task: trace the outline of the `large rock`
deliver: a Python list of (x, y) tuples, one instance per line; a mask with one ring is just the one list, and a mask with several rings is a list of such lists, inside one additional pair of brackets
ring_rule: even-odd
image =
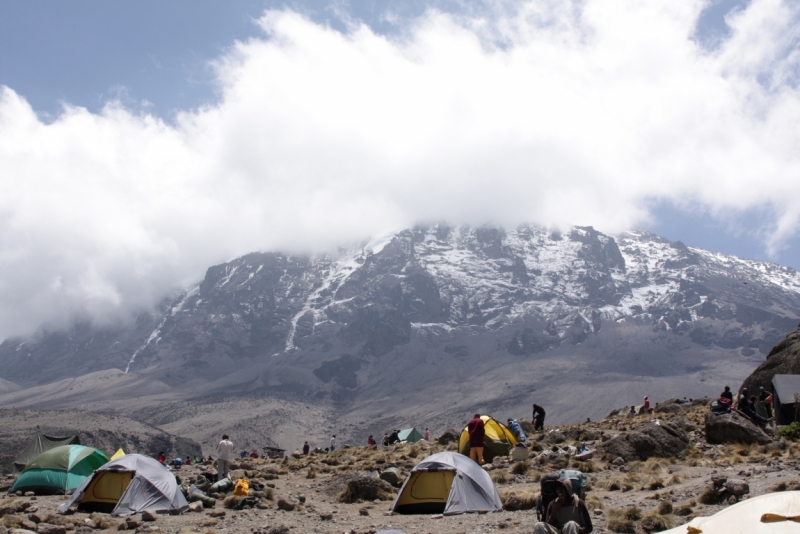
[(399, 487), (403, 479), (402, 475), (398, 469), (394, 467), (390, 467), (383, 470), (380, 474), (380, 478), (395, 487)]
[(772, 441), (771, 437), (751, 421), (737, 412), (733, 410), (731, 413), (718, 415), (709, 412), (706, 416), (705, 423), (705, 431), (706, 441), (713, 444), (728, 443), (751, 443), (766, 444)]
[(626, 461), (645, 460), (650, 457), (676, 457), (684, 451), (690, 442), (684, 431), (667, 423), (657, 424), (650, 422), (644, 424), (629, 432), (621, 434), (599, 445), (598, 449), (600, 453), (613, 458), (621, 457)]
[(445, 431), (439, 436), (437, 441), (441, 445), (447, 445), (453, 442), (458, 442), (460, 438), (460, 432), (453, 428), (452, 428)]
[(772, 391), (771, 381), (775, 374), (800, 374), (800, 327), (779, 343), (771, 350), (762, 364), (746, 378), (741, 387), (748, 388), (751, 393), (757, 392), (762, 386)]
[(358, 500), (369, 501), (377, 499), (385, 500), (391, 497), (392, 491), (392, 486), (387, 482), (377, 477), (365, 474), (352, 478), (347, 484), (347, 502), (354, 502)]
[(40, 534), (66, 534), (67, 531), (65, 526), (45, 523), (41, 523), (37, 526), (36, 531)]

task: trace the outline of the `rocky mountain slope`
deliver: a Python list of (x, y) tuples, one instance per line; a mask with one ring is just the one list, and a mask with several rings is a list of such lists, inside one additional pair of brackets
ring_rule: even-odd
[[(642, 395), (657, 397), (714, 395), (724, 382), (739, 383), (800, 320), (800, 275), (793, 269), (692, 248), (640, 230), (611, 237), (584, 226), (562, 233), (527, 225), (514, 230), (433, 226), (412, 228), (333, 255), (293, 256), (276, 253), (253, 253), (209, 269), (203, 281), (168, 300), (157, 314), (142, 314), (133, 325), (102, 329), (81, 323), (67, 332), (42, 332), (28, 339), (9, 339), (0, 344), (0, 377), (26, 389), (104, 369), (116, 369), (162, 390), (140, 394), (135, 410), (149, 410), (146, 399), (158, 395), (162, 423), (177, 423), (162, 407), (166, 398), (208, 406), (226, 398), (279, 399), (338, 415), (342, 420), (318, 430), (320, 437), (330, 428), (346, 426), (354, 434), (382, 432), (392, 426), (434, 426), (476, 410), (522, 417), (537, 398), (559, 422), (604, 416), (610, 408), (638, 402)], [(35, 398), (5, 386), (0, 405), (39, 406)]]
[(115, 415), (84, 411), (43, 411), (7, 409), (0, 409), (0, 428), (4, 429), (0, 437), (0, 472), (11, 472), (13, 468), (13, 461), (37, 432), (52, 436), (63, 436), (78, 435), (83, 445), (95, 447), (112, 454), (121, 447), (128, 453), (136, 452), (149, 455), (155, 455), (162, 450), (171, 457), (201, 454), (201, 447), (193, 440), (176, 436), (144, 423)]

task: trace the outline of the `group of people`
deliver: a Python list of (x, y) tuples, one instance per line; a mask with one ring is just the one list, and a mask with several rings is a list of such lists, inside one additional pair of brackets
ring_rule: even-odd
[[(750, 394), (748, 388), (743, 388), (735, 407), (738, 411), (746, 416), (759, 426), (763, 428), (773, 419), (772, 407), (773, 401), (773, 395), (761, 385), (758, 397)], [(725, 405), (731, 405), (733, 401), (733, 396), (730, 390), (730, 387), (726, 385), (723, 391), (718, 399), (718, 403)], [(758, 402), (762, 403), (767, 416), (765, 417), (758, 413), (756, 406)]]

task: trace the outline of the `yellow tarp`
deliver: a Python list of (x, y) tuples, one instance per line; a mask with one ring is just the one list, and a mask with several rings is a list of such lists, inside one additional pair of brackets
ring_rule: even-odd
[(126, 455), (126, 454), (122, 448), (119, 448), (110, 459), (111, 460), (115, 460)]

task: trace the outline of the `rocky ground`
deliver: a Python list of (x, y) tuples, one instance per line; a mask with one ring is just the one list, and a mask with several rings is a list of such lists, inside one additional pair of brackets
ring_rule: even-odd
[[(770, 492), (800, 489), (800, 445), (770, 436), (727, 415), (728, 419), (708, 418), (713, 428), (706, 425), (708, 406), (703, 401), (694, 405), (660, 406), (661, 413), (603, 420), (598, 422), (548, 428), (546, 432), (530, 436), (531, 458), (518, 463), (502, 458), (487, 466), (507, 509), (501, 512), (455, 516), (428, 515), (408, 516), (388, 514), (397, 489), (375, 480), (375, 473), (393, 465), (404, 477), (426, 455), (455, 447), (455, 443), (402, 444), (372, 451), (364, 447), (350, 447), (328, 454), (291, 457), (282, 460), (248, 459), (235, 464), (234, 478), (245, 477), (266, 487), (239, 511), (235, 506), (245, 504), (237, 498), (220, 494), (214, 507), (175, 516), (160, 516), (154, 521), (143, 521), (141, 514), (129, 520), (98, 514), (55, 515), (55, 510), (65, 496), (9, 496), (0, 502), (0, 534), (18, 527), (40, 532), (87, 532), (128, 529), (140, 532), (203, 533), (367, 533), (394, 528), (406, 533), (471, 533), (496, 531), (531, 533), (537, 516), (532, 507), (539, 490), (540, 476), (567, 467), (582, 470), (590, 483), (586, 501), (593, 516), (595, 532), (657, 532), (686, 522), (696, 515), (710, 515), (738, 500)], [(213, 465), (186, 466), (174, 472), (184, 484), (213, 473)], [(598, 450), (593, 458), (580, 462), (571, 456), (581, 441)], [(754, 443), (707, 443), (707, 435), (714, 441), (735, 435)], [(367, 478), (376, 482), (359, 498), (360, 485), (347, 482)], [(0, 480), (0, 491), (7, 491), (12, 479)]]

